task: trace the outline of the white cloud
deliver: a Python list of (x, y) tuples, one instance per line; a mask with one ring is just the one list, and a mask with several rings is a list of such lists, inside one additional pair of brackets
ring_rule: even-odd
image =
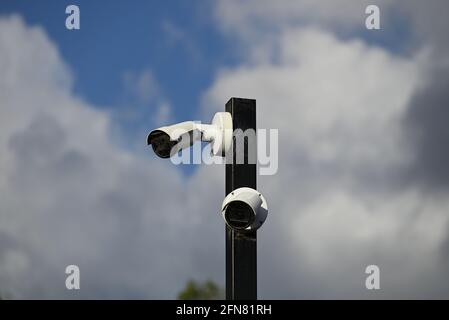
[[(40, 27), (29, 28), (17, 15), (0, 19), (0, 267), (0, 289), (15, 298), (69, 298), (74, 297), (173, 298), (190, 277), (217, 277), (214, 262), (197, 271), (197, 263), (209, 249), (222, 242), (222, 238), (212, 237), (206, 250), (192, 244), (203, 229), (222, 231), (222, 222), (214, 215), (201, 220), (204, 212), (198, 209), (198, 201), (185, 206), (185, 200), (191, 196), (186, 189), (181, 175), (170, 163), (134, 154), (117, 147), (110, 136), (111, 119), (107, 113), (94, 108), (71, 93), (70, 73), (52, 43)], [(70, 264), (79, 265), (81, 272), (81, 292), (68, 292), (65, 288), (65, 267)], [(218, 168), (212, 168), (207, 177), (213, 177)], [(211, 207), (206, 200), (205, 207)]]
[[(264, 297), (277, 298), (342, 298), (443, 297), (449, 291), (446, 285), (437, 283), (439, 278), (444, 277), (441, 248), (447, 236), (448, 219), (444, 209), (448, 204), (445, 197), (430, 195), (413, 185), (400, 184), (400, 175), (413, 159), (402, 123), (407, 112), (408, 104), (416, 88), (422, 84), (420, 77), (425, 56), (419, 50), (409, 57), (398, 56), (378, 47), (370, 46), (360, 39), (342, 41), (332, 32), (312, 27), (291, 26), (280, 30), (276, 39), (255, 40), (247, 39), (241, 44), (249, 55), (248, 60), (237, 67), (221, 70), (204, 98), (204, 114), (223, 108), (221, 103), (231, 96), (257, 98), (259, 128), (278, 128), (280, 140), (279, 173), (271, 177), (261, 177), (260, 184), (270, 203), (270, 216), (260, 235), (260, 289)], [(364, 268), (370, 264), (379, 264), (381, 271), (383, 289), (374, 295), (364, 288)], [(270, 59), (258, 59), (270, 56), (273, 51), (276, 55)], [(253, 52), (259, 52), (255, 60)]]
[[(248, 56), (239, 66), (221, 71), (204, 97), (206, 120), (232, 95), (258, 99), (258, 127), (280, 129), (279, 170), (278, 175), (260, 177), (259, 185), (269, 202), (270, 214), (258, 237), (260, 298), (369, 298), (446, 297), (449, 289), (441, 280), (449, 262), (440, 252), (447, 239), (447, 196), (426, 193), (412, 185), (401, 185), (395, 177), (411, 159), (401, 127), (408, 101), (420, 82), (421, 56), (400, 57), (359, 40), (342, 41), (332, 32), (293, 23), (308, 13), (311, 25), (324, 20), (327, 29), (351, 16), (354, 9), (325, 2), (326, 6), (306, 1), (286, 7), (255, 2), (236, 7), (237, 2), (223, 1), (218, 8), (218, 17), (226, 30), (237, 31), (251, 41), (241, 42)], [(81, 269), (81, 297), (141, 297), (158, 298), (173, 297), (189, 277), (224, 279), (223, 224), (217, 212), (223, 196), (222, 186), (224, 169), (220, 166), (202, 167), (189, 178), (181, 176), (169, 163), (127, 152), (114, 145), (109, 136), (110, 116), (77, 99), (70, 91), (70, 73), (42, 29), (26, 27), (18, 17), (0, 19), (0, 244), (0, 285), (17, 297), (73, 297), (64, 287), (65, 265), (78, 264)], [(381, 291), (374, 293), (364, 290), (365, 266), (378, 263), (381, 270)], [(259, 40), (264, 28), (247, 15), (254, 15), (269, 28), (282, 22), (278, 35)]]
[[(247, 40), (256, 38), (265, 37), (269, 33), (289, 28), (293, 25), (300, 26), (310, 25), (342, 30), (350, 30), (358, 26), (364, 27), (366, 18), (365, 9), (368, 5), (373, 4), (372, 1), (364, 0), (341, 0), (337, 1), (329, 0), (320, 0), (322, 1), (309, 0), (289, 1), (251, 0), (243, 2), (236, 0), (219, 0), (215, 10), (215, 16), (220, 23), (220, 27), (226, 32), (229, 32), (238, 37), (243, 37)], [(392, 8), (395, 3), (383, 0), (378, 0), (375, 4), (381, 7), (381, 12), (385, 14), (383, 18), (387, 16), (387, 12)]]
[(129, 71), (124, 74), (124, 80), (125, 88), (134, 96), (139, 100), (144, 103), (148, 103), (156, 98), (160, 95), (160, 89), (158, 84), (151, 70), (147, 69), (139, 73), (135, 73)]
[[(283, 33), (279, 43), (279, 58), (276, 63), (267, 62), (254, 65), (250, 64), (222, 72), (206, 96), (204, 105), (220, 107), (222, 101), (231, 95), (257, 97), (261, 118), (260, 127), (279, 128), (281, 135), (292, 137), (290, 143), (294, 145), (293, 153), (304, 152), (314, 161), (329, 163), (338, 161), (356, 165), (368, 161), (375, 162), (382, 167), (385, 161), (393, 161), (397, 158), (406, 156), (404, 151), (396, 152), (401, 138), (397, 126), (412, 92), (417, 83), (418, 67), (414, 60), (396, 57), (379, 48), (366, 46), (361, 40), (342, 42), (329, 33), (313, 29), (295, 29)], [(253, 50), (261, 49), (254, 46)]]

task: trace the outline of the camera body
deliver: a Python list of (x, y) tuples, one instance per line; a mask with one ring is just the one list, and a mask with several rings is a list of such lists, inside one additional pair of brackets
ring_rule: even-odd
[[(162, 158), (169, 158), (184, 149), (189, 147), (196, 141), (201, 141), (210, 142), (212, 145), (212, 155), (225, 157), (227, 152), (231, 149), (233, 137), (233, 123), (231, 114), (227, 112), (219, 112), (214, 115), (211, 124), (203, 124), (192, 121), (188, 121), (158, 128), (152, 131), (148, 134), (147, 141), (148, 145), (151, 145), (156, 155)], [(226, 196), (222, 204), (222, 215), (227, 225), (236, 230), (243, 232), (249, 232), (259, 229), (266, 220), (268, 213), (268, 209), (266, 200), (261, 193), (254, 189), (246, 187), (242, 187), (233, 191)]]
[(212, 155), (224, 157), (226, 153), (230, 148), (232, 144), (233, 125), (231, 113), (225, 112), (219, 112), (214, 115), (211, 124), (207, 124), (197, 123), (193, 121), (189, 121), (183, 122), (169, 126), (160, 127), (150, 132), (147, 138), (147, 143), (152, 146), (154, 152), (161, 158), (168, 158), (180, 151), (191, 146), (196, 141), (201, 141), (210, 142), (212, 145)]

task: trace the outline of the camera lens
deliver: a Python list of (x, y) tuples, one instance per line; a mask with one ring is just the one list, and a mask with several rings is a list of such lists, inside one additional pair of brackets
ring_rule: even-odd
[(251, 225), (254, 221), (254, 216), (252, 208), (246, 203), (242, 201), (234, 201), (229, 203), (225, 210), (225, 219), (229, 225), (233, 228), (240, 229), (244, 229)]
[(169, 135), (162, 131), (160, 131), (156, 130), (149, 135), (148, 140), (148, 144), (151, 144), (153, 149), (156, 154), (157, 155), (162, 158), (169, 158), (171, 154), (171, 150), (176, 143), (176, 142), (170, 140), (170, 139)]

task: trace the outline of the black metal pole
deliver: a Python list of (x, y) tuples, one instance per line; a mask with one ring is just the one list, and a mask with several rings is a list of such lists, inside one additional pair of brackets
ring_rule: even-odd
[[(249, 187), (257, 190), (257, 142), (255, 133), (256, 131), (256, 100), (251, 99), (231, 98), (226, 104), (225, 111), (231, 113), (233, 120), (233, 128), (234, 132), (233, 141), (233, 159), (232, 163), (226, 163), (226, 195), (238, 188), (243, 187)], [(226, 225), (226, 299), (230, 300), (257, 299), (257, 235), (256, 231), (248, 232), (237, 231), (232, 229)], [(244, 150), (237, 148), (235, 141), (242, 138), (242, 131), (244, 135)], [(243, 150), (244, 154), (244, 163), (237, 163), (236, 159)], [(245, 135), (248, 129), (253, 130), (254, 134)], [(236, 129), (242, 130), (236, 132)]]

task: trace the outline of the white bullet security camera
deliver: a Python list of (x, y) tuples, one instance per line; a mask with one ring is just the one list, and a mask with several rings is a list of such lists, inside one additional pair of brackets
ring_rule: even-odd
[(251, 231), (259, 229), (267, 218), (268, 210), (266, 199), (256, 190), (247, 187), (243, 187), (235, 190), (228, 194), (225, 198), (222, 205), (222, 214), (225, 221), (231, 228), (244, 231)]
[(152, 145), (154, 151), (160, 158), (168, 158), (180, 151), (191, 146), (196, 141), (203, 141), (212, 143), (212, 155), (224, 157), (226, 153), (230, 148), (232, 144), (232, 134), (233, 126), (231, 113), (225, 112), (219, 112), (214, 115), (211, 124), (196, 123), (192, 121), (188, 121), (168, 126), (161, 127), (150, 132), (147, 138), (148, 145)]

